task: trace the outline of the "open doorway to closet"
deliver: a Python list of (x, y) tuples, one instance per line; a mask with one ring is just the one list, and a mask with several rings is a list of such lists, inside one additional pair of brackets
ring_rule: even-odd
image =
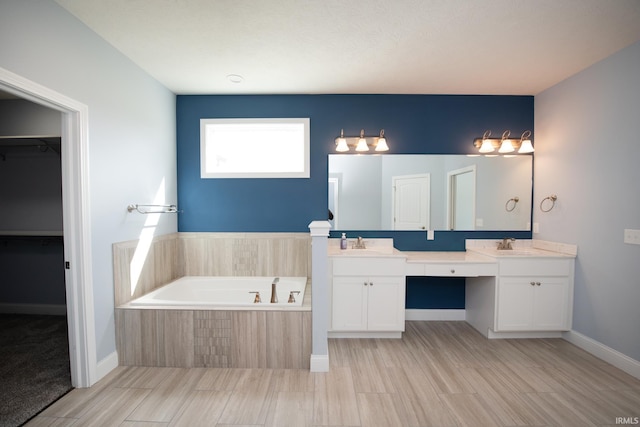
[(0, 362), (3, 385), (0, 407), (0, 425), (20, 425), (71, 389), (71, 380), (64, 263), (61, 152), (61, 135), (62, 113), (0, 90), (0, 198), (2, 205), (0, 212), (0, 266), (2, 287), (0, 285)]

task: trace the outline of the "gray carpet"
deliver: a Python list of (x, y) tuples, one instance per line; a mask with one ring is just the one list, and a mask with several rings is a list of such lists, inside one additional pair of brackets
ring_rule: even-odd
[(0, 314), (0, 426), (18, 426), (24, 423), (72, 389), (70, 375), (66, 316)]

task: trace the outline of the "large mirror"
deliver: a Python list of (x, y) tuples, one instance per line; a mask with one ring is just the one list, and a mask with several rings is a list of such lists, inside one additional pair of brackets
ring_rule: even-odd
[(530, 230), (532, 189), (532, 156), (520, 156), (414, 155), (393, 155), (329, 155), (329, 209), (333, 215), (331, 222), (334, 230), (476, 230), (491, 231), (510, 230)]

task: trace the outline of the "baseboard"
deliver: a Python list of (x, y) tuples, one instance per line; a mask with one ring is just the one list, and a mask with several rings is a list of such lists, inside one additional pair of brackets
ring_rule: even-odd
[(329, 358), (328, 354), (326, 355), (313, 355), (313, 353), (310, 357), (310, 372), (329, 372)]
[(490, 328), (487, 333), (487, 339), (533, 339), (556, 338), (563, 338), (563, 332), (559, 331), (534, 331), (530, 332), (526, 331), (495, 332)]
[(405, 320), (410, 321), (462, 321), (466, 320), (466, 313), (465, 309), (405, 309)]
[(640, 362), (582, 334), (572, 330), (563, 333), (563, 338), (569, 342), (597, 357), (635, 377), (640, 379)]
[(100, 380), (113, 370), (118, 367), (119, 363), (118, 354), (116, 350), (106, 357), (98, 362), (96, 369), (96, 375), (97, 377), (95, 382)]
[(370, 339), (374, 338), (383, 339), (398, 339), (402, 338), (402, 331), (358, 331), (328, 331), (328, 338), (332, 338), (341, 339), (345, 338), (352, 339)]
[(67, 314), (67, 310), (66, 305), (40, 304), (22, 304), (0, 303), (0, 313), (7, 314), (25, 314), (48, 315), (58, 315), (63, 316)]

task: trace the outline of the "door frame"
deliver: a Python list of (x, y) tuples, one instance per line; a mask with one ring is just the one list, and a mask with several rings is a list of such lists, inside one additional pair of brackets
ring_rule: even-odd
[(61, 138), (62, 149), (61, 151), (64, 259), (65, 263), (65, 277), (71, 379), (73, 387), (89, 387), (97, 381), (97, 360), (95, 332), (91, 252), (90, 219), (88, 180), (88, 107), (55, 91), (20, 76), (0, 67), (0, 89), (32, 102), (61, 112), (62, 119)]

